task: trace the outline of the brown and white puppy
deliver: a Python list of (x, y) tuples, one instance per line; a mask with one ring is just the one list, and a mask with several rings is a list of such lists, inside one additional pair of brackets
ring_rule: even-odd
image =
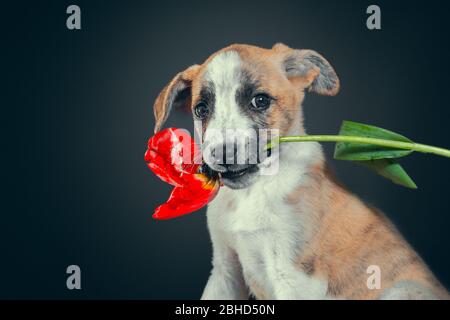
[[(366, 205), (336, 182), (326, 167), (321, 146), (314, 142), (280, 145), (278, 174), (272, 175), (259, 175), (260, 168), (272, 165), (271, 157), (250, 164), (226, 165), (213, 161), (208, 163), (213, 170), (221, 172), (225, 186), (208, 206), (207, 217), (213, 248), (213, 269), (203, 294), (202, 299), (247, 299), (250, 293), (259, 299), (432, 299), (447, 298), (447, 292), (438, 282), (421, 259), (380, 212)], [(322, 56), (312, 50), (295, 50), (277, 43), (271, 50), (247, 45), (232, 45), (215, 53), (201, 65), (195, 65), (176, 75), (160, 94), (154, 105), (156, 121), (155, 132), (161, 128), (174, 104), (188, 105), (192, 110), (194, 118), (202, 121), (203, 142), (213, 145), (227, 145), (228, 141), (209, 133), (214, 130), (237, 129), (278, 129), (280, 135), (305, 135), (301, 106), (306, 90), (326, 95), (335, 95), (339, 89), (339, 80), (333, 68)], [(371, 265), (381, 270), (381, 288), (369, 289), (368, 280)]]

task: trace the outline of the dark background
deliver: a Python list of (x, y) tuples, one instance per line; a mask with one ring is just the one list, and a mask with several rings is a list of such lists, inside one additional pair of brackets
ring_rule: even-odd
[[(2, 173), (0, 250), (0, 298), (199, 298), (210, 270), (211, 251), (204, 210), (178, 219), (160, 222), (151, 219), (152, 210), (167, 199), (170, 187), (156, 178), (145, 166), (143, 159), (147, 138), (152, 135), (154, 122), (152, 104), (162, 87), (177, 73), (193, 63), (200, 63), (213, 52), (232, 43), (247, 43), (267, 47), (281, 41), (295, 48), (310, 48), (322, 53), (336, 69), (343, 87), (337, 97), (307, 96), (304, 105), (308, 133), (336, 133), (342, 120), (347, 119), (380, 126), (403, 134), (417, 141), (449, 148), (448, 107), (449, 78), (448, 13), (442, 2), (428, 1), (421, 3), (396, 1), (376, 2), (382, 10), (382, 30), (372, 32), (365, 27), (367, 1), (260, 1), (52, 1), (36, 1), (11, 5), (2, 4), (2, 135)], [(327, 155), (340, 180), (367, 202), (383, 209), (446, 286), (450, 287), (450, 258), (449, 254), (450, 200), (449, 195), (450, 159), (415, 153), (401, 162), (419, 186), (418, 190), (404, 189), (352, 163), (331, 161), (333, 144), (326, 144)], [(82, 290), (67, 291), (65, 269), (70, 264), (80, 265), (82, 272)], [(72, 31), (66, 28), (66, 9), (71, 3), (81, 6), (82, 30)], [(171, 124), (192, 129), (192, 120), (188, 115), (172, 114)]]

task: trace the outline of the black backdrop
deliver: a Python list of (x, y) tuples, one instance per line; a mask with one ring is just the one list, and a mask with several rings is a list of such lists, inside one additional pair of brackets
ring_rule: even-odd
[[(365, 27), (367, 1), (279, 1), (131, 1), (36, 1), (11, 5), (2, 4), (2, 103), (2, 157), (0, 298), (198, 298), (208, 277), (211, 252), (204, 211), (170, 221), (158, 222), (151, 219), (152, 209), (167, 198), (170, 187), (160, 181), (145, 167), (143, 156), (154, 122), (151, 106), (160, 89), (179, 71), (192, 64), (201, 62), (211, 53), (231, 43), (246, 43), (269, 47), (279, 41), (296, 48), (310, 48), (322, 53), (334, 66), (341, 80), (342, 90), (337, 97), (307, 96), (304, 105), (308, 133), (336, 133), (343, 118), (392, 129), (420, 142), (450, 147), (448, 131), (449, 52), (447, 11), (442, 2), (376, 1), (382, 12), (382, 30), (370, 31)], [(450, 160), (429, 155), (415, 154), (401, 161), (420, 187), (415, 191), (397, 186), (355, 165), (331, 160), (333, 145), (326, 145), (327, 156), (341, 181), (367, 202), (384, 210), (445, 285), (450, 286), (449, 228), (450, 224), (448, 186), (450, 175)], [(82, 8), (82, 30), (72, 32), (66, 28), (66, 7), (74, 3)], [(80, 265), (82, 272), (82, 290), (67, 291), (65, 269), (70, 264)], [(173, 114), (170, 124), (189, 128), (193, 127), (189, 115)]]

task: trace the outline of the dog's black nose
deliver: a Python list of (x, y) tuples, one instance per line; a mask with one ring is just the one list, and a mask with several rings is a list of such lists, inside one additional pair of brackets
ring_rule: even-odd
[(252, 157), (252, 155), (247, 145), (239, 145), (236, 143), (227, 143), (225, 144), (220, 144), (212, 147), (210, 151), (210, 164), (217, 164), (222, 165), (225, 167), (229, 167), (233, 165), (237, 165), (248, 164)]
[(217, 164), (224, 165), (228, 163), (232, 163), (234, 160), (235, 156), (237, 153), (237, 146), (234, 144), (219, 144), (210, 147), (210, 151), (208, 156), (207, 162), (213, 165)]
[(209, 147), (209, 151), (204, 154), (205, 161), (213, 170), (222, 172), (227, 171), (239, 171), (251, 165), (259, 164), (266, 157), (261, 157), (259, 153), (257, 141), (248, 141), (245, 143), (241, 143), (231, 142), (214, 145)]

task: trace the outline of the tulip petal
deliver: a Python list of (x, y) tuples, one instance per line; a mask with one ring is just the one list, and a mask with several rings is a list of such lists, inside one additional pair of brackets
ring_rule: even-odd
[(201, 160), (198, 159), (200, 152), (194, 141), (186, 130), (174, 128), (168, 128), (159, 132), (149, 139), (148, 144), (148, 148), (143, 159), (147, 162), (148, 167), (161, 179), (166, 182), (175, 186), (182, 186), (185, 174), (192, 174), (197, 172), (200, 166)]
[(198, 173), (201, 166), (201, 153), (194, 141), (186, 130), (174, 128), (167, 128), (157, 133), (148, 140), (148, 148), (144, 156), (147, 165), (159, 178), (175, 187), (172, 191), (168, 200), (163, 204), (156, 208), (152, 218), (159, 219), (169, 219), (190, 213), (199, 209), (208, 204), (217, 194), (220, 187), (219, 180), (215, 178), (208, 177), (202, 173)]
[(187, 187), (175, 187), (166, 203), (159, 206), (155, 211), (152, 217), (159, 220), (174, 218), (180, 216), (191, 213), (192, 212), (198, 210), (208, 204), (217, 194), (219, 190), (219, 182), (217, 181), (206, 180), (205, 176), (202, 177), (198, 174), (192, 177), (194, 178)]

